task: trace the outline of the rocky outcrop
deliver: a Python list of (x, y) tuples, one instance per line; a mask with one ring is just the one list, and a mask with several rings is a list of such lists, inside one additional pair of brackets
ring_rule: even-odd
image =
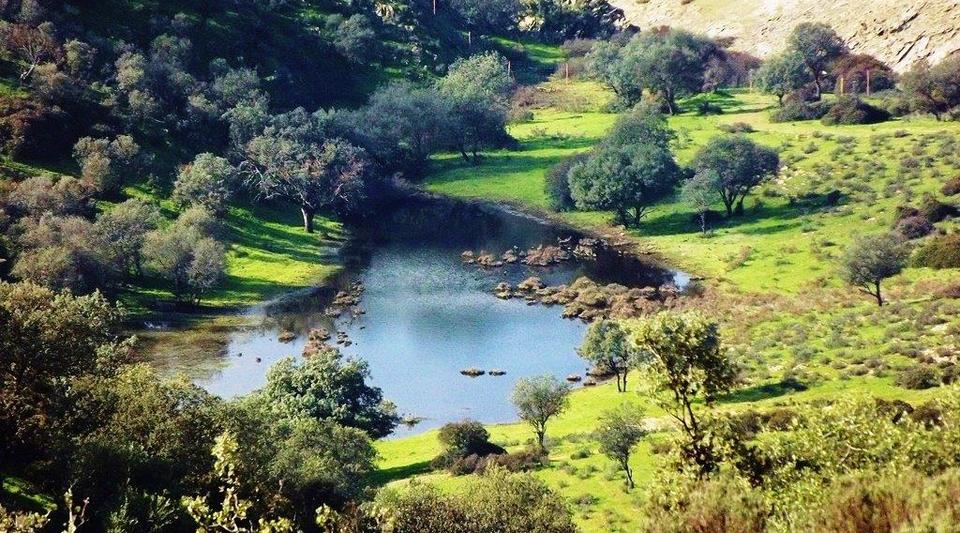
[(494, 288), (495, 295), (501, 299), (522, 298), (532, 303), (539, 303), (545, 305), (563, 305), (562, 317), (567, 318), (577, 318), (587, 321), (604, 318), (634, 318), (657, 311), (662, 307), (664, 301), (677, 295), (678, 291), (674, 286), (635, 288), (630, 288), (617, 284), (602, 285), (584, 277), (579, 278), (569, 285), (545, 286), (539, 278), (531, 277), (518, 284), (515, 289), (503, 281)]
[(798, 23), (810, 21), (828, 23), (843, 37), (854, 52), (874, 55), (902, 72), (921, 59), (936, 62), (960, 50), (960, 2), (953, 0), (839, 0), (828, 2), (817, 0), (695, 0), (684, 2), (680, 0), (611, 0), (613, 4), (624, 10), (630, 23), (641, 28), (667, 25), (704, 33), (716, 37), (730, 37), (736, 39), (732, 48), (754, 54), (762, 58), (782, 49), (789, 33)]

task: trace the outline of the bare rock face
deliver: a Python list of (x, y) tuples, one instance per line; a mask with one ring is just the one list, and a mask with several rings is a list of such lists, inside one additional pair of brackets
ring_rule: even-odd
[(960, 49), (960, 2), (953, 0), (839, 0), (825, 3), (820, 0), (694, 0), (684, 3), (679, 0), (611, 0), (612, 4), (624, 10), (630, 23), (640, 28), (648, 28), (665, 25), (708, 34), (714, 37), (730, 37), (736, 39), (732, 48), (764, 58), (782, 49), (790, 32), (800, 22), (823, 22), (832, 26), (854, 52), (874, 55), (899, 72), (907, 71), (916, 60), (927, 60), (934, 64)]

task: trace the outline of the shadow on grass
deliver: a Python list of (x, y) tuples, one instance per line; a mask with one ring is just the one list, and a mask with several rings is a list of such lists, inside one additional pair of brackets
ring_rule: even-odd
[(432, 469), (429, 461), (422, 461), (406, 465), (378, 470), (371, 475), (371, 480), (374, 485), (385, 485), (391, 482), (409, 478), (418, 475), (429, 473)]
[[(799, 222), (792, 221), (804, 215), (804, 210), (787, 204), (773, 206), (765, 205), (759, 209), (748, 209), (743, 215), (723, 218), (707, 225), (709, 230), (728, 230), (768, 220), (778, 220), (782, 222), (770, 226), (748, 227), (736, 231), (752, 235), (775, 234), (799, 226)], [(700, 232), (699, 221), (693, 212), (684, 210), (675, 210), (667, 212), (655, 213), (648, 216), (641, 224), (639, 230), (644, 236), (664, 236), (695, 232)]]
[(734, 392), (720, 399), (720, 403), (737, 403), (752, 402), (784, 396), (796, 392), (800, 392), (807, 389), (807, 386), (795, 380), (785, 380), (780, 382), (758, 385)]

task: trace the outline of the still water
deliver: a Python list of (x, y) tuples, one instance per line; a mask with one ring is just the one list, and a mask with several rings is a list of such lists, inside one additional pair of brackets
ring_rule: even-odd
[[(575, 352), (586, 327), (581, 321), (561, 319), (561, 308), (529, 305), (524, 300), (499, 300), (491, 292), (501, 280), (515, 284), (534, 274), (549, 284), (567, 283), (582, 275), (601, 282), (617, 282), (632, 286), (649, 286), (672, 282), (682, 286), (687, 280), (680, 274), (609, 251), (599, 253), (597, 261), (569, 261), (549, 268), (533, 267), (517, 264), (489, 270), (461, 263), (460, 254), (465, 250), (487, 250), (498, 254), (514, 246), (522, 250), (581, 235), (533, 218), (489, 207), (443, 200), (423, 199), (409, 202), (358, 230), (342, 252), (346, 270), (334, 286), (345, 287), (359, 280), (365, 288), (359, 305), (365, 313), (332, 319), (323, 315), (333, 289), (302, 291), (247, 311), (254, 325), (228, 333), (225, 348), (211, 355), (217, 362), (197, 376), (197, 368), (188, 369), (198, 384), (214, 393), (228, 398), (250, 392), (264, 385), (268, 368), (281, 357), (300, 355), (310, 329), (319, 326), (346, 333), (351, 345), (340, 348), (344, 354), (368, 361), (374, 383), (402, 414), (424, 418), (416, 427), (398, 429), (398, 436), (424, 430), (467, 417), (487, 423), (514, 421), (515, 413), (509, 402), (509, 393), (518, 378), (550, 373), (561, 379), (570, 374), (583, 374), (585, 366)], [(459, 371), (469, 367), (504, 370), (505, 376), (465, 377)], [(278, 339), (283, 331), (293, 332), (296, 337), (283, 343)]]

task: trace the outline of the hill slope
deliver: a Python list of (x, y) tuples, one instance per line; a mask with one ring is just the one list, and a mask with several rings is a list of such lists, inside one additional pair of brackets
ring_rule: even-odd
[(834, 27), (854, 51), (874, 55), (891, 65), (896, 71), (904, 71), (917, 60), (926, 59), (935, 62), (960, 50), (960, 3), (956, 0), (877, 0), (870, 2), (859, 0), (838, 0), (827, 5), (818, 0), (693, 0), (685, 4), (678, 0), (615, 0), (611, 2), (624, 10), (630, 23), (642, 28), (665, 25), (706, 33), (712, 36), (736, 37), (734, 48), (764, 57), (782, 47), (789, 32), (799, 23), (809, 21), (825, 22)]

